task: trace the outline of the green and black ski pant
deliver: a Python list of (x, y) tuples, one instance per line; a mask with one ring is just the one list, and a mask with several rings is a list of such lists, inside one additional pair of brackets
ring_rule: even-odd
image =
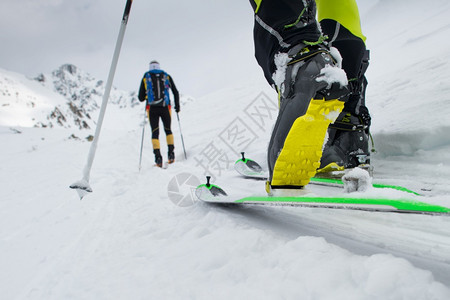
[[(258, 63), (261, 67), (269, 84), (274, 85), (272, 75), (276, 70), (274, 56), (278, 53), (286, 53), (293, 47), (301, 43), (320, 43), (325, 35), (327, 44), (338, 49), (343, 59), (343, 68), (347, 75), (350, 84), (350, 88), (355, 96), (350, 98), (346, 103), (344, 110), (355, 113), (359, 106), (364, 105), (364, 93), (367, 82), (364, 75), (368, 65), (369, 56), (365, 44), (365, 37), (362, 33), (358, 8), (355, 0), (249, 0), (255, 13), (254, 33), (255, 55)], [(317, 21), (320, 21), (320, 29)], [(316, 12), (318, 17), (316, 20)]]

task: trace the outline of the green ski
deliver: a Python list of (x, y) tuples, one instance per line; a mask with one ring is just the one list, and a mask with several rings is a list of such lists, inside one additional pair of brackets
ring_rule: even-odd
[(200, 185), (196, 188), (195, 194), (200, 201), (213, 204), (244, 205), (291, 206), (313, 208), (342, 209), (381, 212), (407, 213), (412, 214), (439, 215), (450, 216), (450, 208), (424, 202), (421, 196), (412, 195), (408, 191), (404, 191), (405, 197), (399, 197), (379, 196), (368, 193), (366, 198), (363, 193), (349, 194), (336, 192), (336, 196), (328, 196), (318, 195), (307, 190), (297, 190), (304, 195), (294, 196), (280, 196), (258, 195), (244, 196), (228, 195), (221, 187), (209, 183), (209, 176), (207, 183)]
[[(234, 167), (238, 173), (246, 178), (254, 179), (267, 180), (267, 174), (257, 162), (253, 160), (244, 157), (244, 152), (241, 152), (242, 158), (236, 161)], [(344, 187), (344, 182), (340, 179), (334, 178), (330, 178), (312, 177), (309, 184), (318, 185)], [(405, 187), (396, 185), (390, 185), (378, 183), (373, 183), (372, 186), (379, 189), (391, 189), (405, 192), (416, 195), (420, 195), (420, 194)]]

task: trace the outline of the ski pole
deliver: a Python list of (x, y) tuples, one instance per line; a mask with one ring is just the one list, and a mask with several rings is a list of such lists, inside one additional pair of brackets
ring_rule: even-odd
[(81, 180), (74, 183), (69, 188), (76, 189), (81, 200), (88, 192), (92, 192), (92, 189), (89, 184), (90, 172), (95, 155), (96, 150), (101, 129), (108, 100), (110, 93), (118, 60), (125, 32), (126, 27), (128, 20), (132, 4), (132, 0), (127, 0), (124, 13), (122, 18), (121, 25), (114, 52), (112, 60), (108, 77), (106, 84), (98, 119), (94, 137), (93, 141), (90, 148), (86, 164), (83, 171), (83, 177)]
[(186, 160), (187, 159), (186, 150), (185, 151), (184, 141), (181, 129), (181, 125), (179, 115), (177, 111), (177, 116), (179, 127), (181, 137), (184, 154)]
[(146, 109), (146, 114), (144, 116), (144, 121), (143, 125), (142, 134), (140, 150), (139, 169), (140, 172), (141, 168), (142, 157), (143, 149), (144, 135), (146, 124), (147, 111)]

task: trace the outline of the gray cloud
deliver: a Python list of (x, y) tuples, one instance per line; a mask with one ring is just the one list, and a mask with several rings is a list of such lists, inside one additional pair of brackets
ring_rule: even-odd
[[(221, 1), (201, 0), (182, 1), (178, 0), (134, 0), (114, 83), (119, 89), (136, 90), (150, 60), (158, 59), (164, 69), (172, 75), (181, 92), (195, 96), (199, 96), (218, 89), (248, 82), (264, 82), (263, 76), (254, 58), (252, 34), (253, 22), (253, 12), (247, 0), (225, 0)], [(101, 79), (106, 79), (115, 45), (126, 0), (0, 0), (0, 67), (33, 77), (42, 72), (49, 72), (65, 63), (72, 63)], [(374, 0), (362, 0), (357, 3), (367, 6)]]
[[(186, 1), (172, 0), (158, 1), (154, 0), (134, 0), (116, 75), (114, 85), (122, 89), (133, 90), (137, 89), (142, 75), (145, 71), (150, 60), (158, 59), (162, 65), (174, 78), (181, 92), (198, 96), (255, 76), (263, 78), (253, 57), (252, 29), (253, 23), (253, 13), (248, 2), (240, 0), (215, 1), (201, 0)], [(0, 67), (30, 76), (34, 76), (41, 72), (49, 72), (64, 63), (72, 63), (100, 78), (106, 79), (126, 0), (79, 0), (75, 1), (59, 0), (0, 0), (0, 39), (2, 46), (0, 50)]]

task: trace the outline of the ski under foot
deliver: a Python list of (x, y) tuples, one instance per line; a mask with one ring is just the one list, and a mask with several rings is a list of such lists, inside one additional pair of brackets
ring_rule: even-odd
[(319, 196), (305, 189), (299, 191), (304, 195), (290, 196), (247, 195), (229, 196), (220, 186), (209, 184), (209, 178), (207, 184), (202, 184), (197, 187), (195, 192), (196, 196), (200, 201), (212, 204), (243, 205), (289, 206), (309, 208), (336, 209), (357, 210), (375, 212), (404, 213), (426, 215), (441, 215), (450, 216), (450, 208), (434, 205), (419, 201), (414, 196), (401, 198), (377, 197), (364, 197), (364, 193), (357, 193), (357, 197), (350, 194), (336, 193), (336, 196)]
[[(299, 191), (302, 195), (294, 196), (241, 195), (235, 196), (228, 196), (226, 192), (216, 185), (214, 186), (215, 194), (214, 196), (204, 185), (200, 185), (196, 190), (196, 194), (199, 200), (210, 203), (245, 204), (273, 205), (330, 208), (334, 209), (339, 208), (343, 209), (405, 213), (436, 215), (445, 215), (450, 216), (450, 208), (424, 203), (422, 197), (417, 193), (401, 186), (378, 184), (371, 184), (375, 189), (379, 189), (380, 192), (372, 193), (343, 193), (342, 189), (336, 189), (338, 187), (344, 187), (344, 182), (340, 179), (318, 178), (312, 178), (310, 185)], [(250, 159), (245, 158), (244, 153), (242, 153), (242, 158), (235, 162), (235, 170), (240, 174), (246, 178), (267, 179), (267, 176), (258, 163)], [(317, 195), (307, 189), (315, 185), (321, 192), (334, 187), (335, 190), (327, 195)], [(350, 177), (349, 181), (354, 181), (355, 178)], [(394, 192), (395, 198), (391, 196)], [(354, 189), (350, 191), (358, 191)]]
[[(268, 178), (267, 172), (263, 170), (259, 163), (251, 159), (245, 158), (245, 153), (241, 151), (242, 158), (236, 161), (234, 167), (235, 171), (244, 177), (248, 179), (267, 180)], [(344, 171), (340, 172), (339, 176), (331, 176), (327, 177), (321, 176), (317, 176), (310, 179), (309, 185), (314, 185), (333, 186), (338, 187), (345, 188), (342, 178), (345, 173)], [(415, 195), (420, 195), (420, 194), (405, 187), (396, 185), (390, 185), (379, 183), (372, 183), (372, 187), (379, 189), (391, 189), (406, 192)]]
[(164, 162), (160, 165), (156, 164), (153, 166), (159, 168), (163, 169), (167, 169), (169, 165), (169, 163), (165, 162)]

